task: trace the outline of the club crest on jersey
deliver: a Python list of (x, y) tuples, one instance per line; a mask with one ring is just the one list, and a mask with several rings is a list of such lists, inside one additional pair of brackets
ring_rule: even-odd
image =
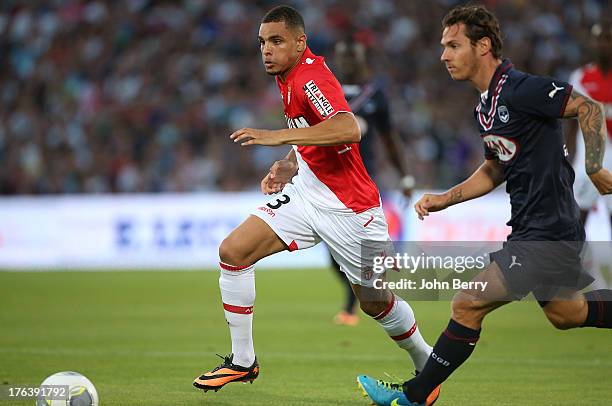
[(303, 88), (308, 98), (320, 114), (321, 116), (325, 117), (329, 115), (335, 111), (331, 104), (315, 83), (314, 80), (311, 80), (305, 84)]
[(518, 151), (518, 147), (517, 143), (513, 140), (502, 136), (490, 134), (483, 137), (483, 140), (488, 148), (494, 152), (495, 152), (499, 160), (503, 162), (508, 162), (512, 160), (515, 156)]
[(374, 274), (372, 267), (367, 266), (366, 265), (362, 271), (362, 275), (364, 280), (369, 281), (371, 280)]
[(502, 105), (500, 105), (497, 110), (498, 115), (500, 120), (504, 123), (507, 123), (509, 120), (509, 112), (506, 106)]

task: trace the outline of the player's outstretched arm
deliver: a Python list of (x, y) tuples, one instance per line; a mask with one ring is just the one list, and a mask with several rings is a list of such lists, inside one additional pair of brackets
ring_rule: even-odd
[(234, 142), (241, 143), (242, 146), (255, 145), (265, 145), (272, 146), (285, 144), (305, 146), (325, 146), (349, 144), (359, 142), (361, 137), (360, 130), (356, 120), (352, 113), (341, 112), (327, 120), (321, 122), (311, 127), (303, 128), (291, 128), (279, 130), (265, 130), (246, 128), (238, 130), (229, 136)]
[(601, 194), (608, 194), (612, 193), (612, 175), (607, 169), (602, 166), (605, 149), (605, 140), (607, 135), (607, 131), (604, 110), (602, 104), (573, 90), (571, 94), (564, 113), (565, 118), (577, 118), (582, 131), (585, 144), (585, 169), (591, 180)]
[(425, 194), (415, 205), (415, 210), (418, 216), (422, 221), (431, 212), (439, 211), (453, 205), (485, 195), (504, 182), (503, 169), (497, 160), (485, 160), (483, 164), (465, 181), (442, 194)]

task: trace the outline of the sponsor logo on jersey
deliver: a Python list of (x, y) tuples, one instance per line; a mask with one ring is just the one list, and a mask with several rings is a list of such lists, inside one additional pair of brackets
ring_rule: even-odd
[(509, 112), (506, 106), (502, 105), (500, 105), (497, 110), (499, 118), (503, 123), (507, 123), (509, 120)]
[(258, 206), (258, 210), (262, 211), (268, 214), (272, 217), (274, 217), (276, 215), (273, 210), (269, 208), (264, 206), (260, 206), (259, 208)]
[(310, 127), (307, 121), (304, 117), (300, 116), (301, 117), (292, 118), (285, 116), (287, 122), (288, 128), (305, 128)]
[(315, 83), (313, 79), (305, 84), (303, 88), (308, 98), (321, 116), (325, 117), (329, 115), (335, 111), (331, 104), (322, 92)]
[(315, 60), (311, 58), (306, 58), (305, 61), (308, 64), (312, 64)]
[(499, 160), (503, 162), (508, 162), (514, 158), (518, 150), (518, 146), (515, 141), (505, 137), (497, 135), (490, 134), (483, 137), (483, 140), (489, 149), (495, 152)]

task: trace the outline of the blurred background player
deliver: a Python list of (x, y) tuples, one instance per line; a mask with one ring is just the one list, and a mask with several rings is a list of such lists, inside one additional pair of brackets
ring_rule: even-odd
[[(603, 104), (605, 109), (608, 134), (606, 141), (606, 147), (608, 151), (612, 150), (612, 26), (609, 20), (605, 20), (591, 27), (591, 38), (593, 47), (595, 51), (595, 61), (579, 68), (572, 73), (569, 81), (576, 90)], [(586, 224), (590, 210), (595, 208), (600, 197), (598, 192), (583, 170), (585, 158), (584, 151), (584, 144), (578, 141), (582, 139), (582, 133), (576, 120), (572, 120), (568, 125), (569, 130), (568, 147), (571, 152), (575, 151), (574, 164), (576, 171), (576, 179), (574, 185), (575, 198), (580, 208), (581, 221)], [(608, 215), (612, 224), (612, 196), (603, 196)], [(606, 154), (603, 167), (612, 168), (612, 154)]]
[[(377, 178), (377, 170), (380, 166), (376, 158), (376, 150), (382, 145), (386, 152), (386, 156), (400, 177), (399, 186), (403, 195), (406, 199), (410, 199), (415, 183), (414, 177), (410, 173), (407, 163), (403, 157), (405, 146), (399, 135), (392, 127), (391, 118), (388, 99), (381, 85), (371, 74), (367, 61), (367, 50), (364, 44), (354, 40), (352, 36), (348, 36), (345, 40), (336, 43), (334, 51), (334, 70), (337, 74), (345, 96), (359, 124), (361, 132), (360, 152), (367, 171), (377, 185), (381, 185)], [(357, 313), (356, 298), (349, 282), (336, 261), (330, 256), (330, 261), (343, 285), (345, 293), (345, 300), (343, 308), (333, 319), (337, 324), (355, 326), (359, 320)]]
[[(606, 114), (607, 131), (606, 150), (612, 151), (612, 25), (608, 19), (593, 25), (590, 31), (590, 45), (594, 55), (594, 62), (581, 66), (572, 73), (569, 81), (576, 90), (603, 104)], [(598, 208), (598, 201), (603, 200), (601, 207), (606, 211), (612, 233), (612, 195), (601, 196), (583, 170), (585, 158), (584, 147), (582, 140), (582, 133), (576, 120), (572, 120), (567, 125), (567, 142), (570, 153), (574, 155), (573, 165), (576, 175), (574, 186), (574, 194), (580, 209), (581, 222), (586, 226), (590, 211)], [(611, 286), (612, 280), (602, 274), (602, 266), (596, 245), (587, 245), (585, 255), (585, 266), (595, 278), (594, 286), (601, 287)], [(612, 169), (612, 154), (608, 153), (604, 158), (604, 167)]]

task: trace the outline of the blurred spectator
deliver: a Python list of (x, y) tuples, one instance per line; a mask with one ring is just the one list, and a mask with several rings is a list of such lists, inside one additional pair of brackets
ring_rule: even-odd
[[(65, 0), (31, 1), (3, 0), (0, 9), (0, 194), (107, 193), (256, 189), (269, 164), (286, 152), (273, 149), (246, 149), (229, 142), (229, 133), (240, 127), (282, 128), (281, 104), (274, 83), (262, 70), (256, 38), (260, 17), (277, 2), (262, 0), (189, 0), (177, 1), (129, 0), (118, 2)], [(330, 56), (335, 42), (351, 33), (368, 47), (373, 70), (385, 84), (393, 109), (394, 123), (406, 143), (406, 151), (419, 187), (446, 187), (464, 178), (482, 158), (480, 140), (470, 114), (473, 97), (469, 88), (451, 81), (439, 61), (440, 18), (456, 1), (444, 0), (426, 2), (382, 1), (288, 0), (305, 15), (309, 44), (315, 53)], [(496, 11), (508, 40), (504, 52), (519, 69), (566, 79), (573, 69), (590, 58), (581, 47), (589, 26), (607, 12), (607, 0), (524, 0), (500, 1), (490, 0), (483, 3)], [(389, 162), (380, 161), (381, 171), (389, 170)]]

